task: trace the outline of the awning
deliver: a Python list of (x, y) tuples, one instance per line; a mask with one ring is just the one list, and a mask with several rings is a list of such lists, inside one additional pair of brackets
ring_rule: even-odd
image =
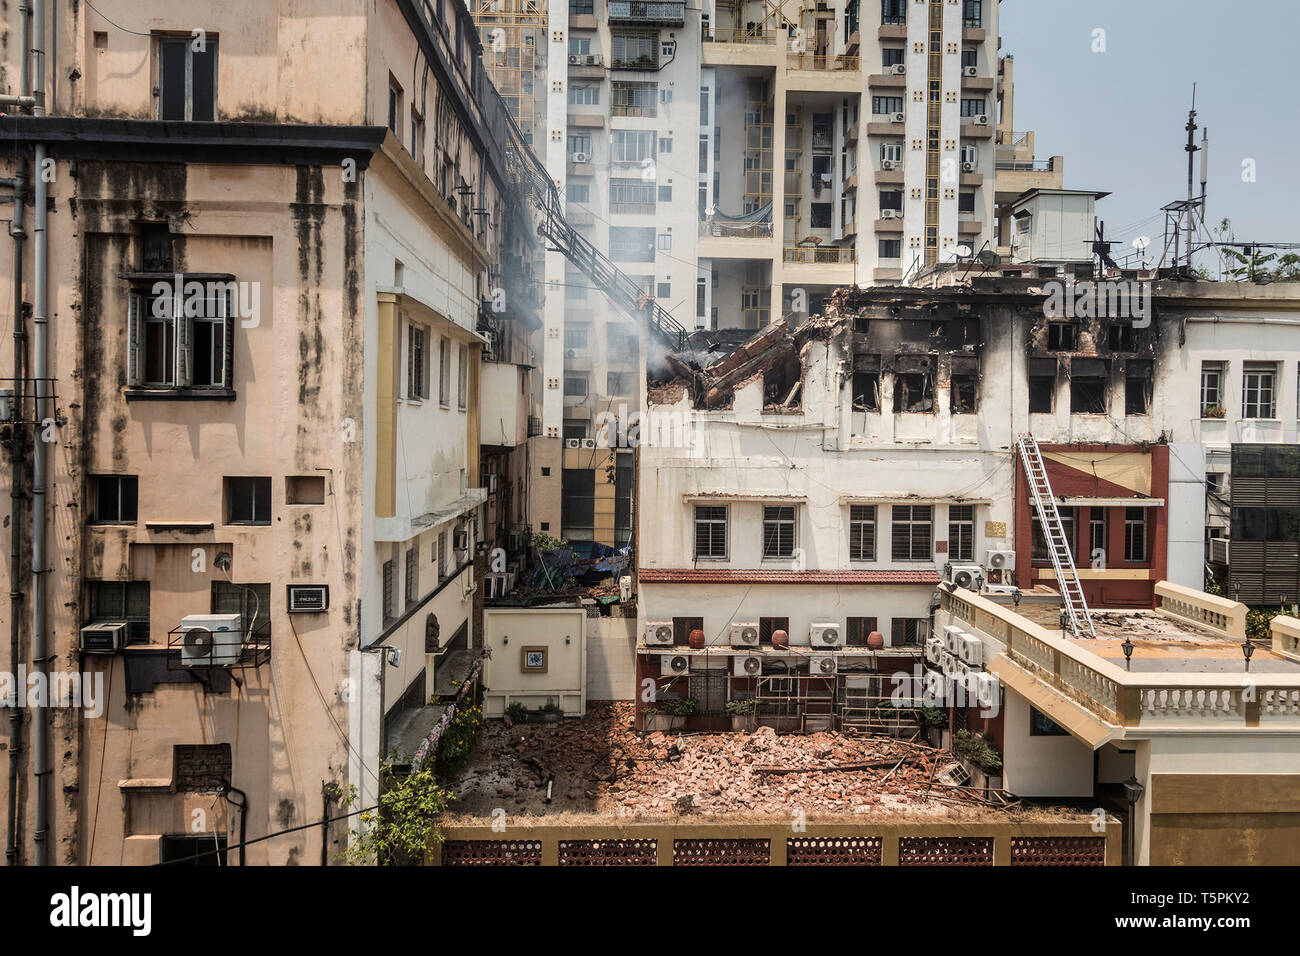
[(1107, 723), (1080, 705), (1073, 702), (1003, 656), (999, 656), (989, 663), (986, 669), (997, 676), (1002, 683), (1094, 751), (1120, 734), (1121, 728)]

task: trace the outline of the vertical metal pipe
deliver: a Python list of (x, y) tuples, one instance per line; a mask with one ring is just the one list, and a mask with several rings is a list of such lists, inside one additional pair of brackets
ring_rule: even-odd
[[(13, 369), (14, 373), (12, 444), (10, 448), (11, 464), (10, 576), (10, 644), (9, 667), (17, 674), (20, 660), (21, 607), (23, 603), (22, 566), (23, 506), (22, 492), (25, 452), (25, 427), (19, 425), (25, 409), (24, 371), (26, 347), (26, 332), (23, 305), (23, 244), (25, 237), (23, 222), (26, 183), (20, 159), (14, 180), (13, 218), (11, 228), (13, 247), (12, 279), (13, 283), (14, 349)], [(19, 767), (25, 757), (22, 739), (22, 707), (9, 707), (9, 741), (6, 864), (13, 867), (21, 862), (17, 840), (17, 811)]]
[[(38, 142), (34, 147), (33, 184), (34, 190), (33, 245), (34, 272), (33, 283), (33, 349), (32, 372), (36, 402), (36, 432), (33, 444), (32, 532), (33, 592), (32, 625), (32, 663), (38, 686), (48, 687), (47, 672), (48, 657), (46, 607), (48, 573), (45, 549), (47, 458), (42, 423), (51, 416), (47, 379), (48, 319), (47, 285), (48, 281), (48, 185), (45, 174), (46, 145)], [(34, 862), (41, 867), (49, 863), (48, 837), (52, 774), (49, 762), (49, 700), (37, 698), (33, 723), (33, 771), (36, 783)], [(32, 76), (33, 116), (45, 116), (45, 90), (43, 49), (45, 45), (45, 0), (33, 0), (31, 68)]]

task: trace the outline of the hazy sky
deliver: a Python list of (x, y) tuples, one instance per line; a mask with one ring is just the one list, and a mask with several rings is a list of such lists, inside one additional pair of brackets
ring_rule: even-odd
[[(1195, 81), (1198, 121), (1211, 135), (1207, 222), (1216, 227), (1227, 216), (1238, 239), (1300, 242), (1300, 65), (1300, 2), (1293, 0), (1115, 0), (1005, 0), (1000, 4), (1003, 53), (1015, 54), (1015, 128), (1035, 130), (1037, 157), (1065, 156), (1065, 187), (1111, 191), (1096, 209), (1111, 236), (1125, 245), (1143, 233), (1161, 243), (1164, 225), (1160, 206), (1186, 195), (1185, 124)], [(1255, 160), (1255, 183), (1243, 182), (1243, 160)], [(1104, 30), (1105, 52), (1094, 52), (1094, 30)]]

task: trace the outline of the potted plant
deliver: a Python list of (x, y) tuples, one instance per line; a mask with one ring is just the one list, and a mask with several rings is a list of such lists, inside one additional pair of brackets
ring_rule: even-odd
[(550, 701), (536, 711), (539, 722), (546, 723), (556, 723), (561, 721), (564, 715), (563, 709), (557, 702)]
[(948, 731), (949, 720), (947, 711), (942, 708), (930, 706), (923, 706), (919, 712), (919, 719), (925, 731), (926, 737), (932, 746), (944, 749), (945, 743), (944, 738)]
[(726, 710), (730, 714), (733, 731), (753, 731), (755, 724), (756, 702), (754, 698), (730, 700), (726, 705)]
[(972, 786), (984, 790), (1001, 788), (1002, 758), (993, 745), (991, 738), (984, 734), (973, 734), (966, 730), (959, 730), (954, 736), (953, 750), (966, 768), (971, 777)]
[(646, 710), (646, 732), (680, 730), (685, 724), (687, 718), (699, 712), (699, 705), (696, 698), (667, 698), (658, 700)]
[(518, 724), (526, 723), (528, 721), (529, 713), (525, 705), (520, 701), (513, 701), (505, 707), (504, 716), (513, 723)]
[(1215, 405), (1204, 407), (1202, 414), (1202, 418), (1207, 419), (1224, 419), (1226, 416), (1226, 410), (1223, 406)]

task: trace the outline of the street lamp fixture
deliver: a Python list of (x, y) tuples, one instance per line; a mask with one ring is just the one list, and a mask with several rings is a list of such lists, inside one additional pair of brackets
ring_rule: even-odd
[(1121, 645), (1125, 658), (1126, 664), (1126, 670), (1131, 670), (1131, 659), (1135, 646), (1130, 637), (1126, 635), (1125, 641)]

